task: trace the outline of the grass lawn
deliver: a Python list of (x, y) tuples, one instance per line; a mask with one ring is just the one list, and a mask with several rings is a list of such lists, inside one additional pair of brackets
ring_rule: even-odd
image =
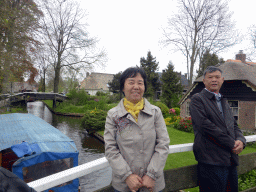
[(3, 107), (1, 108), (0, 109), (0, 114), (4, 114), (17, 113), (27, 113), (27, 109), (25, 107), (21, 108), (23, 107), (11, 107), (9, 112), (8, 110), (7, 112), (7, 108)]
[(102, 136), (104, 136), (104, 130), (102, 131), (98, 131), (96, 132)]
[[(170, 154), (168, 156), (164, 170), (167, 170), (180, 167), (196, 164), (197, 163), (195, 159), (192, 151), (188, 151), (190, 152), (186, 152)], [(194, 134), (192, 133), (185, 132), (175, 129), (171, 126), (167, 126), (168, 134), (169, 132), (170, 141), (170, 145), (182, 144), (189, 143), (193, 143), (194, 139)]]
[[(101, 104), (105, 101), (98, 101), (100, 102), (93, 101), (89, 101), (88, 104), (84, 105), (75, 105), (67, 101), (65, 103), (65, 101), (61, 103), (57, 102), (56, 104), (56, 108), (54, 110), (55, 112), (66, 113), (79, 113), (83, 114), (91, 111), (97, 109), (95, 108), (100, 109), (106, 111), (107, 111), (112, 108), (116, 106), (117, 104), (118, 103), (104, 104), (106, 105)], [(44, 100), (43, 102), (45, 103), (52, 109), (53, 104), (53, 100)]]

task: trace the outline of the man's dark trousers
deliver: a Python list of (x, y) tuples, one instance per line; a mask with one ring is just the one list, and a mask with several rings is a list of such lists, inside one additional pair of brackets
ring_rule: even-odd
[(238, 184), (237, 167), (235, 166), (219, 166), (201, 163), (198, 163), (197, 170), (198, 168), (198, 177), (200, 192), (228, 192), (226, 191), (233, 192), (238, 192)]

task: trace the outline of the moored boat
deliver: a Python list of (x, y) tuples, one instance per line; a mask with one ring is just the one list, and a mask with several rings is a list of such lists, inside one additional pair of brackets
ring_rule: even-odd
[[(0, 115), (0, 166), (11, 171), (27, 183), (50, 175), (73, 167), (78, 166), (78, 151), (73, 140), (72, 140), (61, 132), (40, 118), (30, 114), (12, 113), (14, 114), (4, 114)], [(74, 180), (45, 191), (64, 192), (77, 192), (79, 187), (79, 179)]]

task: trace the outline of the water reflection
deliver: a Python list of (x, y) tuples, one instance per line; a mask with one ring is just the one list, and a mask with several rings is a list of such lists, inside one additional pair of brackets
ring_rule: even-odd
[[(95, 160), (104, 156), (104, 145), (98, 140), (93, 137), (89, 136), (86, 131), (80, 129), (81, 118), (63, 116), (59, 116), (52, 114), (50, 110), (41, 102), (37, 101), (38, 102), (28, 102), (27, 107), (28, 112), (43, 119), (66, 135), (74, 141), (79, 152), (79, 165)], [(79, 178), (81, 188), (81, 192), (92, 192), (96, 190), (104, 187), (110, 184), (111, 180), (111, 168), (107, 168), (96, 172), (94, 172), (86, 176)]]

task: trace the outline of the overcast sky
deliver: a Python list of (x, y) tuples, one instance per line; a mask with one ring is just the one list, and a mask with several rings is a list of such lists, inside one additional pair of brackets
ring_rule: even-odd
[[(186, 64), (185, 57), (178, 52), (171, 51), (171, 48), (164, 47), (158, 43), (163, 36), (162, 28), (167, 27), (167, 19), (172, 17), (173, 14), (177, 13), (177, 5), (176, 0), (131, 0), (127, 1), (121, 0), (83, 0), (81, 5), (88, 13), (86, 21), (89, 25), (88, 30), (91, 36), (99, 37), (100, 41), (98, 47), (104, 48), (107, 53), (108, 60), (104, 69), (96, 68), (93, 72), (98, 72), (115, 74), (131, 66), (139, 65), (141, 56), (146, 58), (149, 49), (159, 63), (159, 72), (166, 68), (169, 61), (172, 61), (175, 67), (175, 71), (186, 73)], [(256, 0), (245, 0), (241, 1), (237, 0), (230, 0), (229, 9), (234, 12), (232, 19), (236, 21), (236, 27), (240, 32), (242, 34), (246, 35), (249, 26), (256, 24), (255, 16), (255, 10)], [(231, 49), (218, 55), (226, 60), (229, 59), (235, 59), (235, 55), (240, 50), (246, 50), (249, 46), (249, 42), (245, 40)]]

